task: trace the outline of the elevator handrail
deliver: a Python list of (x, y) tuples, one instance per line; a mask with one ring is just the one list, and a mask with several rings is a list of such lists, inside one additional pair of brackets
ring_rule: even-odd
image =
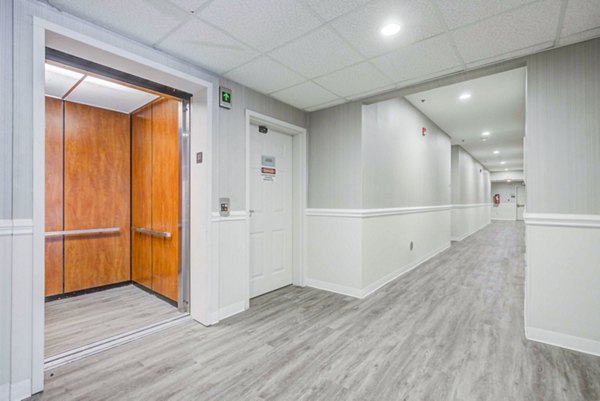
[(96, 228), (90, 229), (72, 230), (56, 231), (46, 232), (45, 235), (47, 237), (61, 236), (82, 235), (99, 234), (116, 233), (121, 231), (120, 227), (113, 227), (109, 228)]
[(165, 238), (171, 238), (172, 236), (171, 232), (167, 232), (157, 231), (149, 229), (143, 228), (132, 227), (132, 231), (143, 234)]

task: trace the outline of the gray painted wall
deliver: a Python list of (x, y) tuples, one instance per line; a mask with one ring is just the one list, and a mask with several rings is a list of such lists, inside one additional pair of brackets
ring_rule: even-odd
[(217, 211), (219, 197), (229, 197), (231, 201), (231, 210), (242, 210), (246, 209), (245, 200), (245, 115), (246, 109), (270, 116), (301, 127), (307, 128), (307, 113), (231, 81), (221, 79), (219, 85), (232, 89), (233, 93), (232, 110), (220, 109), (219, 118), (218, 155), (217, 159), (218, 167), (216, 173), (218, 177), (214, 187), (213, 210)]
[[(446, 205), (451, 203), (450, 169), (451, 165), (450, 154), (451, 141), (449, 136), (434, 123), (402, 97), (382, 102), (363, 106), (362, 162), (363, 166), (363, 208), (383, 208)], [(422, 126), (427, 129), (426, 135), (422, 137)]]
[(478, 162), (475, 158), (459, 145), (452, 145), (452, 195), (452, 204), (470, 204), (489, 203), (490, 183), (490, 174), (481, 163)]
[(527, 89), (527, 162), (526, 179), (528, 187), (528, 198), (527, 213), (600, 214), (600, 38), (532, 56), (528, 60)]
[(361, 105), (358, 101), (311, 113), (309, 117), (310, 122), (308, 143), (308, 208), (362, 208), (361, 128)]
[[(12, 0), (0, 1), (0, 85), (2, 96), (0, 96), (0, 220), (10, 220), (12, 216), (12, 121), (12, 17)], [(6, 394), (10, 381), (10, 352), (12, 277), (12, 238), (8, 236), (0, 236), (0, 399), (9, 396)]]
[(12, 34), (13, 30), (12, 19), (12, 0), (0, 1), (0, 86), (2, 93), (0, 97), (0, 220), (5, 219), (11, 219), (12, 213), (11, 209), (12, 189), (12, 113), (13, 95), (12, 79), (13, 75), (12, 66)]

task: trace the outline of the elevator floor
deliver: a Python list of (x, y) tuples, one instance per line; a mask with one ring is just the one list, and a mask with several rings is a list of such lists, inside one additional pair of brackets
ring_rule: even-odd
[(133, 285), (129, 285), (88, 294), (47, 302), (45, 308), (45, 356), (49, 357), (111, 337), (144, 327), (180, 315), (176, 307)]

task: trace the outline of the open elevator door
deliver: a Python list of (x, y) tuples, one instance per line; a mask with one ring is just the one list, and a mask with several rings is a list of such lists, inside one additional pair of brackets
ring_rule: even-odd
[[(176, 304), (181, 312), (189, 312), (189, 102), (192, 95), (141, 78), (52, 49), (48, 48), (46, 54), (49, 61), (78, 70), (92, 77), (97, 76), (160, 94), (160, 98), (130, 114), (131, 162), (130, 212), (131, 218), (125, 229), (131, 228), (131, 257), (127, 264), (127, 274), (115, 281), (92, 280), (76, 291), (97, 290), (108, 284), (119, 282), (132, 282), (149, 290)], [(51, 233), (52, 239), (47, 235), (47, 248), (63, 246), (72, 240), (97, 242), (108, 234), (102, 231), (92, 232), (94, 228), (82, 227), (66, 230), (64, 225), (61, 230)], [(49, 283), (49, 274), (55, 275), (55, 289), (51, 295), (60, 297), (73, 292), (64, 285), (64, 263), (50, 264), (46, 259), (46, 279)], [(79, 170), (93, 173), (93, 158), (89, 157), (89, 166), (84, 166)], [(78, 267), (94, 272), (94, 255), (90, 255), (91, 264)], [(88, 204), (88, 208), (97, 208), (93, 199)], [(105, 153), (105, 149), (97, 148), (101, 155)], [(63, 103), (68, 104), (67, 99), (62, 99)], [(83, 230), (85, 238), (79, 236)], [(90, 245), (87, 250), (94, 250)], [(99, 256), (97, 261), (105, 257)]]

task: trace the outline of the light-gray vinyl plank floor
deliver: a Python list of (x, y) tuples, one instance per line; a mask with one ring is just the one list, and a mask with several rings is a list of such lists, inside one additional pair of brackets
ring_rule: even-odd
[(53, 301), (45, 303), (45, 356), (48, 357), (107, 338), (134, 330), (180, 315), (176, 307), (133, 285), (129, 285)]
[(600, 400), (600, 358), (525, 340), (523, 325), (524, 259), (524, 225), (519, 222), (495, 222), (363, 300), (359, 300), (310, 288), (288, 287), (252, 300), (250, 310), (208, 328), (191, 321), (98, 355), (46, 372), (46, 391), (34, 400), (256, 400), (443, 400), (580, 401)]

